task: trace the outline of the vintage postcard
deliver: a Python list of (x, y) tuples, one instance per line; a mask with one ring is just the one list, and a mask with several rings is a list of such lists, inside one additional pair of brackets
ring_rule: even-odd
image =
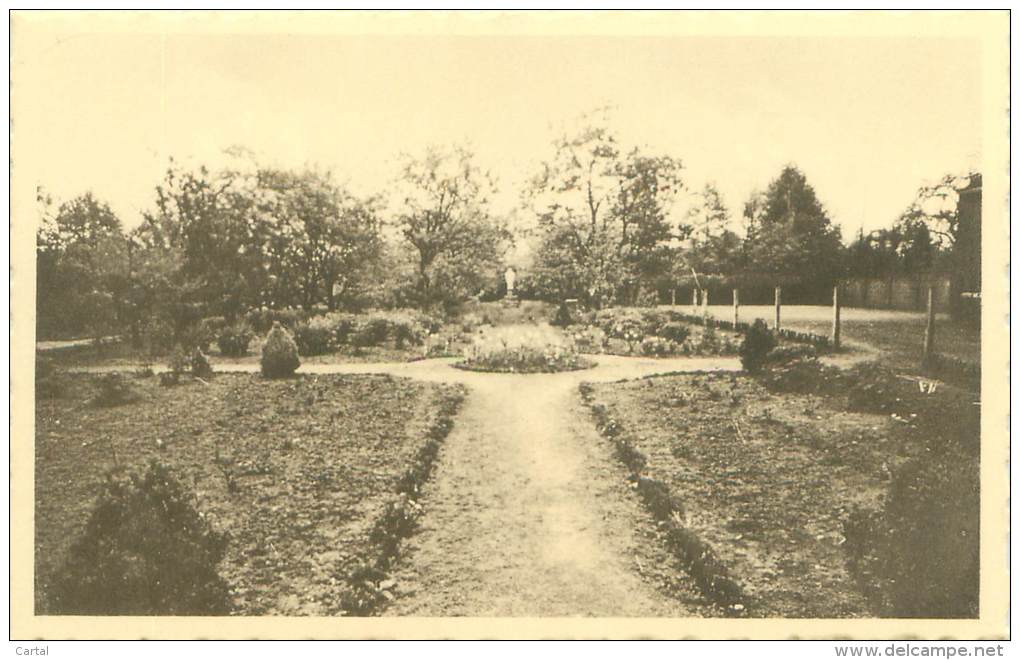
[(1002, 639), (1008, 634), (1008, 272), (1009, 12), (411, 11), (396, 12), (14, 11), (11, 15), (11, 637), (19, 639), (576, 638), (753, 639)]

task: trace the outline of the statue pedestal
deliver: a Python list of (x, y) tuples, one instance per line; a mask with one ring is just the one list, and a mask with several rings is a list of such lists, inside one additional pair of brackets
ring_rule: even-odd
[(506, 296), (502, 300), (502, 305), (505, 307), (520, 307), (520, 301), (515, 295), (511, 294)]

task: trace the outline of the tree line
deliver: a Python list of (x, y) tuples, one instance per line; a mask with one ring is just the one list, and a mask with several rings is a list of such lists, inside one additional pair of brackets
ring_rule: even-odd
[[(88, 193), (59, 204), (40, 189), (41, 221), (37, 235), (37, 332), (41, 337), (145, 331), (146, 325), (163, 324), (179, 331), (200, 317), (221, 316), (229, 320), (252, 309), (356, 310), (369, 307), (407, 307), (450, 312), (468, 298), (499, 298), (510, 249), (521, 239), (532, 247), (529, 263), (519, 271), (517, 290), (523, 296), (556, 301), (575, 297), (594, 307), (659, 302), (682, 286), (795, 284), (807, 292), (828, 289), (836, 279), (879, 268), (892, 261), (907, 268), (933, 268), (951, 244), (955, 210), (933, 215), (925, 211), (922, 194), (888, 235), (860, 237), (848, 248), (802, 171), (790, 164), (764, 190), (750, 195), (736, 224), (714, 185), (689, 191), (682, 161), (676, 156), (623, 147), (605, 124), (591, 122), (554, 142), (551, 155), (522, 189), (519, 213), (528, 224), (511, 232), (509, 221), (491, 208), (496, 183), (466, 148), (429, 148), (417, 157), (404, 156), (395, 182), (385, 195), (355, 196), (328, 171), (312, 168), (289, 170), (266, 166), (237, 151), (233, 165), (216, 170), (185, 168), (172, 160), (139, 224), (128, 231), (107, 203)], [(922, 189), (927, 197), (946, 193), (943, 188)]]

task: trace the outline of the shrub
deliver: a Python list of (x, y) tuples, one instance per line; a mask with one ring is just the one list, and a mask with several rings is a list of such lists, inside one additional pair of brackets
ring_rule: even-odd
[(553, 319), (549, 323), (554, 326), (565, 327), (574, 323), (575, 321), (572, 317), (569, 308), (565, 302), (559, 305)]
[(126, 378), (120, 373), (114, 372), (100, 376), (97, 383), (98, 391), (93, 400), (94, 405), (108, 407), (122, 405), (133, 402), (139, 399), (139, 395), (132, 387)]
[(659, 330), (658, 335), (681, 345), (690, 335), (690, 328), (685, 324), (678, 322), (669, 322), (662, 325)]
[(305, 356), (319, 355), (333, 352), (337, 346), (336, 336), (332, 322), (334, 320), (326, 316), (321, 317), (315, 317), (307, 321), (299, 323), (294, 327), (294, 338), (297, 345), (299, 354)]
[(299, 323), (307, 319), (309, 315), (305, 311), (297, 309), (257, 309), (249, 311), (244, 318), (255, 333), (260, 333), (268, 332), (277, 323), (287, 328), (293, 328)]
[(723, 346), (718, 333), (713, 325), (705, 325), (700, 336), (697, 346), (697, 350), (700, 354), (707, 355), (717, 355), (723, 351)]
[(214, 337), (218, 336), (221, 331), (230, 325), (225, 317), (221, 316), (204, 317), (200, 322), (207, 331)]
[(422, 330), (412, 320), (402, 320), (393, 324), (392, 329), (392, 333), (396, 348), (400, 349), (405, 347), (408, 344), (415, 345), (422, 344), (424, 337)]
[(877, 513), (855, 512), (845, 524), (846, 548), (850, 556), (850, 565), (869, 597), (886, 616), (929, 618), (977, 617), (978, 613), (979, 579), (979, 470), (975, 459), (954, 451), (943, 453), (928, 453), (906, 464), (895, 475), (884, 509)]
[(61, 614), (90, 615), (208, 615), (229, 613), (229, 589), (217, 572), (217, 565), (224, 555), (226, 542), (192, 506), (191, 497), (163, 465), (153, 462), (142, 477), (111, 473), (83, 534), (71, 547), (68, 559), (55, 577), (50, 594), (53, 612)]
[(230, 357), (239, 357), (247, 355), (250, 343), (254, 336), (251, 326), (247, 322), (241, 321), (229, 326), (224, 327), (217, 338), (217, 344), (222, 355)]
[(271, 378), (285, 377), (293, 374), (300, 365), (297, 346), (292, 336), (278, 321), (269, 332), (262, 348), (261, 363), (261, 372), (263, 376)]
[(179, 342), (186, 350), (196, 349), (203, 352), (207, 352), (215, 336), (210, 328), (201, 321), (188, 326), (180, 333)]
[(839, 368), (821, 364), (818, 360), (811, 358), (801, 358), (782, 363), (774, 364), (760, 373), (760, 378), (768, 390), (775, 392), (824, 395), (837, 393), (845, 387), (845, 379)]
[(640, 313), (643, 333), (649, 335), (660, 335), (663, 326), (671, 320), (666, 313), (653, 310), (646, 310)]
[(647, 337), (641, 343), (641, 353), (647, 356), (663, 357), (676, 354), (679, 350), (679, 346), (671, 340), (665, 339), (658, 337)]
[(352, 338), (352, 342), (355, 346), (360, 347), (378, 346), (384, 343), (388, 337), (390, 332), (390, 324), (387, 318), (377, 316), (366, 318), (357, 328)]
[(816, 358), (818, 354), (817, 349), (810, 345), (801, 344), (779, 346), (769, 351), (764, 362), (769, 365), (780, 364), (787, 364), (796, 360), (812, 360)]
[(326, 316), (329, 322), (333, 335), (333, 341), (337, 347), (350, 343), (353, 335), (358, 327), (357, 318), (355, 315), (347, 314), (334, 313)]
[(743, 368), (750, 373), (759, 372), (764, 364), (768, 354), (776, 345), (776, 339), (763, 320), (757, 319), (747, 331), (740, 346), (739, 353)]

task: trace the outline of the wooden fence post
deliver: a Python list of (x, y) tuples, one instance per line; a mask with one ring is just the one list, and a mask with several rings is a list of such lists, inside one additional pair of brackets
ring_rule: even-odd
[(707, 288), (702, 291), (702, 314), (704, 318), (708, 318), (709, 291)]
[(676, 306), (676, 289), (672, 287), (671, 292), (671, 306), (674, 307)]
[(840, 316), (841, 312), (840, 286), (837, 282), (833, 289), (833, 314), (832, 337), (832, 344), (834, 348), (839, 349), (841, 341), (841, 320)]
[(775, 303), (775, 324), (774, 326), (777, 331), (781, 328), (781, 286), (776, 286), (775, 289), (774, 299)]
[(935, 348), (934, 344), (935, 338), (935, 287), (931, 284), (928, 289), (927, 306), (927, 322), (924, 339), (924, 347), (923, 352), (922, 367), (928, 367), (934, 354)]
[(739, 322), (739, 290), (735, 287), (732, 294), (733, 312), (733, 318), (734, 330)]
[(692, 307), (697, 308), (698, 304), (698, 290), (695, 286), (692, 290)]

